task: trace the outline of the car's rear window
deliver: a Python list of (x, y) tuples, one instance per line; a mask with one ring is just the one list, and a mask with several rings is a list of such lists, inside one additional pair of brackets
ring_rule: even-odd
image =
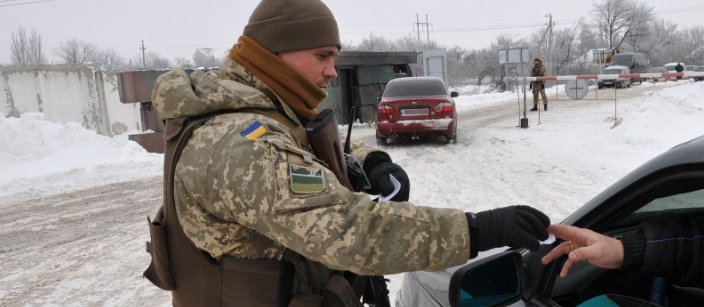
[(385, 97), (419, 96), (430, 96), (447, 95), (447, 91), (441, 82), (433, 80), (408, 80), (406, 81), (394, 82), (388, 84), (382, 96)]

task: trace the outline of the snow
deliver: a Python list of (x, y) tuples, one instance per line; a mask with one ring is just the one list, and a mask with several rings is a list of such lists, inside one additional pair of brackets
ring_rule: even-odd
[[(517, 93), (491, 93), (459, 96), (455, 99), (459, 115), (458, 143), (448, 145), (431, 142), (390, 144), (384, 148), (408, 173), (412, 181), (411, 202), (419, 205), (459, 208), (463, 210), (480, 211), (509, 205), (524, 204), (534, 206), (549, 215), (553, 222), (558, 222), (599, 192), (647, 160), (682, 142), (704, 134), (704, 82), (683, 81), (677, 82), (647, 83), (620, 91), (617, 105), (612, 101), (579, 100), (551, 101), (549, 112), (529, 112), (529, 129), (518, 128)], [(12, 203), (111, 183), (145, 179), (161, 175), (163, 155), (147, 153), (124, 135), (111, 138), (98, 135), (74, 123), (60, 124), (46, 121), (41, 114), (28, 113), (19, 118), (0, 118), (0, 211), (11, 212)], [(133, 287), (122, 290), (103, 281), (101, 275), (120, 271), (121, 262), (107, 263), (98, 256), (89, 259), (96, 262), (88, 270), (91, 274), (72, 275), (75, 279), (41, 298), (33, 297), (24, 303), (40, 305), (53, 304), (74, 296), (75, 289), (94, 288), (87, 297), (76, 297), (75, 304), (86, 305), (100, 301), (101, 296), (112, 295), (111, 302), (117, 305), (143, 293), (134, 289), (153, 287), (136, 272), (129, 273)], [(21, 285), (4, 286), (6, 280), (16, 280), (28, 272), (18, 271), (0, 264), (0, 301)], [(72, 253), (56, 255), (38, 268), (57, 268), (74, 261)], [(371, 145), (374, 141), (374, 127), (356, 125), (352, 133)], [(144, 261), (143, 249), (124, 249), (120, 257), (128, 261)], [(117, 236), (99, 244), (125, 246), (124, 238)], [(400, 286), (400, 275), (393, 275), (390, 286), (393, 296)], [(554, 91), (548, 90), (550, 100), (554, 99)], [(495, 111), (506, 114), (493, 118)], [(130, 244), (142, 246), (142, 240)]]
[(0, 196), (0, 207), (5, 196), (22, 193), (22, 197), (34, 197), (112, 183), (158, 175), (162, 172), (163, 155), (146, 153), (142, 147), (127, 139), (128, 133), (111, 138), (99, 135), (92, 130), (88, 130), (77, 123), (58, 124), (44, 120), (44, 115), (40, 113), (25, 113), (19, 118), (7, 118), (0, 116)]

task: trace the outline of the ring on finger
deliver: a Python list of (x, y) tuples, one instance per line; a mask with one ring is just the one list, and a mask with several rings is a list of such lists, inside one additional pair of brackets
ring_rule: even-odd
[(573, 242), (572, 241), (568, 241), (570, 247), (570, 251), (573, 251), (575, 249), (574, 246)]

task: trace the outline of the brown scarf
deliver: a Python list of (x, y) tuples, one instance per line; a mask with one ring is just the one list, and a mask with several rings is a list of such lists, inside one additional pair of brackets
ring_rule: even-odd
[(276, 55), (270, 52), (249, 37), (242, 35), (239, 39), (237, 44), (230, 50), (229, 57), (233, 60), (239, 63), (249, 70), (253, 75), (260, 79), (270, 87), (288, 106), (292, 108), (297, 115), (307, 120), (313, 119), (317, 114), (317, 107), (323, 99), (327, 96), (328, 93), (306, 79), (284, 62)]

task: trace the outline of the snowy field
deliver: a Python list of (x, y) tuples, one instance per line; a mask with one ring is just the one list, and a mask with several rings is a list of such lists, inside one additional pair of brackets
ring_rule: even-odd
[[(43, 121), (41, 114), (26, 114), (19, 118), (0, 118), (0, 289), (0, 306), (46, 305), (109, 306), (169, 305), (169, 296), (149, 284), (140, 274), (149, 262), (143, 246), (147, 237), (146, 218), (160, 203), (162, 155), (147, 153), (123, 135), (112, 138), (100, 136), (75, 124), (59, 124)], [(680, 143), (704, 134), (704, 82), (682, 81), (652, 84), (647, 83), (618, 91), (618, 104), (608, 100), (551, 101), (549, 112), (540, 112), (540, 125), (537, 112), (529, 112), (529, 129), (519, 129), (516, 93), (497, 93), (461, 96), (456, 99), (459, 116), (458, 143), (447, 145), (435, 140), (415, 142), (394, 142), (384, 148), (408, 173), (411, 180), (411, 202), (420, 205), (478, 211), (509, 205), (524, 204), (536, 207), (558, 222), (609, 185), (649, 159)], [(375, 143), (373, 126), (357, 125), (352, 133), (370, 145)], [(114, 235), (92, 238), (90, 233), (80, 233), (101, 223)], [(117, 202), (101, 199), (121, 191), (131, 191)], [(398, 289), (400, 277), (391, 275), (392, 297)], [(107, 207), (114, 212), (108, 217), (95, 213)], [(600, 91), (599, 98), (604, 98), (614, 91)], [(614, 126), (614, 112), (621, 123)], [(550, 98), (555, 99), (554, 91), (547, 91)], [(67, 223), (81, 225), (70, 229)]]

